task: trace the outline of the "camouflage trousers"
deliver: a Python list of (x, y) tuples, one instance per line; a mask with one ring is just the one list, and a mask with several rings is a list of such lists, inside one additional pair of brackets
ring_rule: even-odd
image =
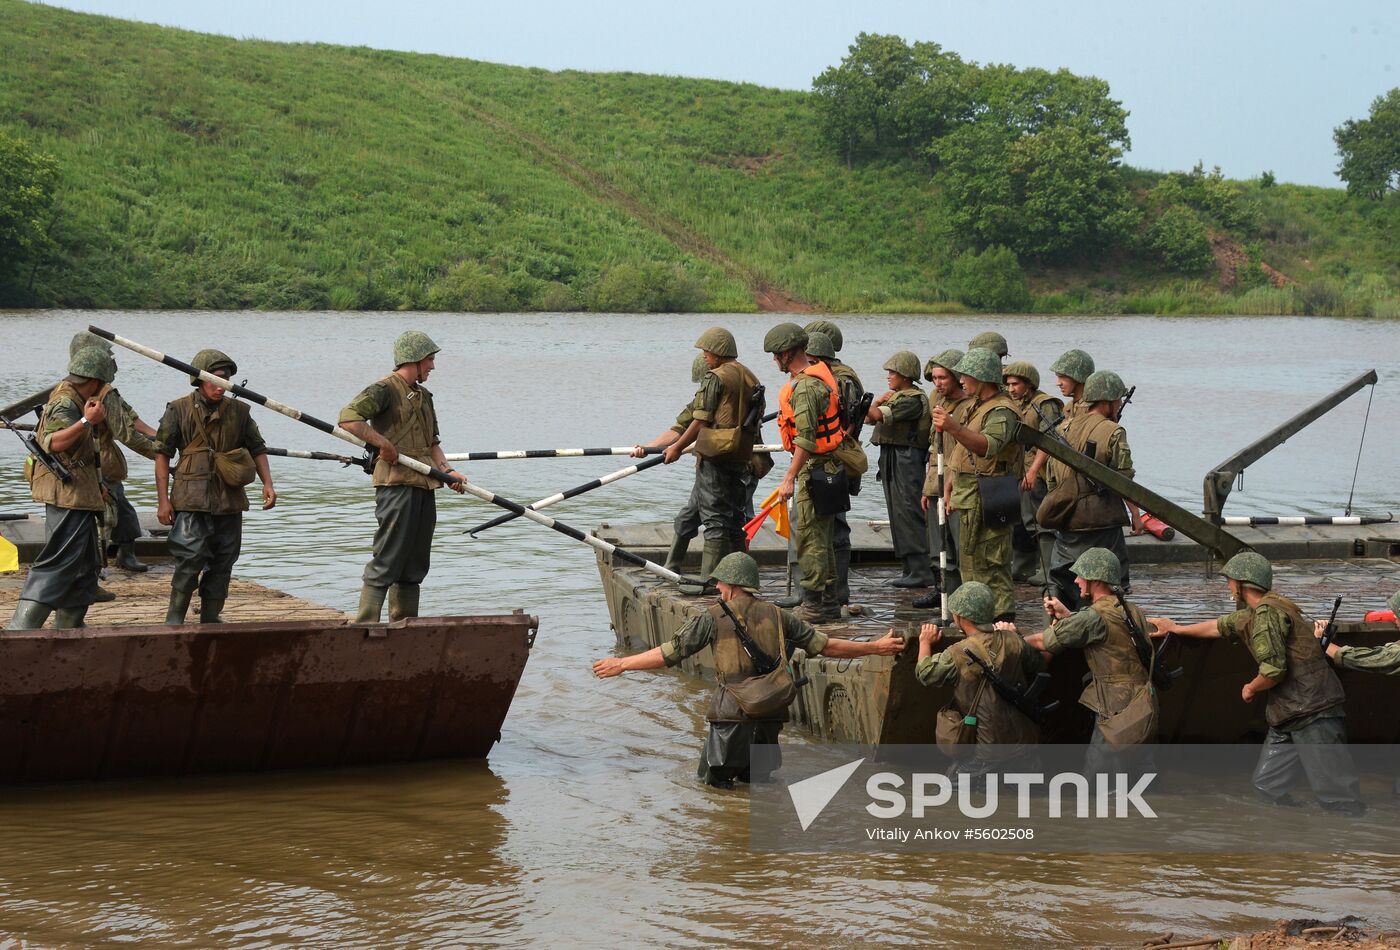
[(969, 508), (959, 509), (960, 529), (960, 566), (962, 582), (980, 581), (990, 587), (996, 599), (995, 612), (998, 617), (1015, 614), (1014, 589), (1010, 569), (1012, 553), (1012, 526), (990, 527), (984, 524), (980, 498), (975, 497)]
[(815, 511), (808, 488), (808, 478), (813, 464), (824, 464), (832, 474), (841, 463), (835, 460), (810, 463), (799, 473), (797, 480), (795, 522), (793, 526), (800, 574), (800, 586), (805, 590), (821, 593), (835, 581), (837, 573), (834, 545), (835, 516), (819, 516)]

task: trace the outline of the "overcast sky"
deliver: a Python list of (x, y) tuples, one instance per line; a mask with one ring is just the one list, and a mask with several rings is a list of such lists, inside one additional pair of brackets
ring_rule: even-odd
[(436, 53), (552, 69), (619, 70), (727, 79), (806, 90), (813, 76), (841, 58), (861, 30), (937, 42), (971, 60), (1072, 70), (1105, 78), (1130, 112), (1131, 164), (1154, 169), (1189, 169), (1199, 158), (1235, 177), (1251, 177), (1268, 168), (1288, 182), (1337, 185), (1332, 129), (1347, 118), (1364, 116), (1373, 98), (1400, 84), (1400, 1), (1376, 0), (1301, 3), (1255, 0), (1171, 2), (1016, 0), (894, 2), (890, 0), (515, 0), (507, 3), (478, 0), (237, 0), (64, 0), (59, 6), (240, 37), (317, 41)]

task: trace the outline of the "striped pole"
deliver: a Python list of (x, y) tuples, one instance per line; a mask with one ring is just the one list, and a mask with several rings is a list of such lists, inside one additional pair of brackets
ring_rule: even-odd
[[(694, 582), (671, 570), (594, 536), (587, 535), (575, 528), (525, 508), (515, 502), (468, 481), (401, 454), (397, 464), (446, 484), (461, 484), (467, 492), (482, 500), (515, 513), (573, 539), (586, 544), (607, 555), (635, 565), (672, 582)], [(361, 448), (366, 447), (366, 443), (346, 430), (222, 378), (199, 370), (189, 364), (94, 326), (89, 326), (90, 332), (156, 361), (229, 391), (236, 395)]]
[(942, 588), (940, 599), (940, 619), (946, 625), (949, 619), (947, 581), (947, 554), (948, 540), (943, 486), (944, 471), (943, 437), (941, 431), (937, 438), (936, 464), (937, 482), (939, 490), (937, 507), (940, 538), (939, 564), (940, 574), (939, 582)]
[[(465, 461), (472, 462), (498, 460), (516, 460), (558, 458), (571, 458), (597, 456), (629, 456), (633, 454), (633, 447), (622, 447), (541, 449), (498, 451), (485, 451), (445, 454), (446, 461)], [(782, 445), (758, 445), (752, 450), (758, 452), (773, 452), (782, 451)], [(658, 455), (664, 451), (664, 447), (643, 447), (646, 455)]]
[(1233, 516), (1221, 518), (1221, 523), (1226, 526), (1294, 526), (1327, 525), (1352, 526), (1388, 523), (1394, 519), (1392, 515), (1388, 514), (1384, 517), (1376, 516)]

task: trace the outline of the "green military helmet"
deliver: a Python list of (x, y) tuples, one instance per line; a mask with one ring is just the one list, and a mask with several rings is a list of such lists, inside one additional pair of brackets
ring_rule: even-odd
[(1400, 591), (1396, 591), (1386, 602), (1389, 609), (1399, 617), (1400, 617)]
[(1036, 367), (1028, 361), (1021, 360), (1008, 363), (1003, 371), (1003, 377), (1010, 376), (1015, 376), (1026, 380), (1032, 390), (1038, 390), (1040, 386), (1040, 374)]
[(828, 335), (821, 331), (809, 331), (806, 351), (809, 356), (825, 359), (835, 359), (835, 349)]
[(951, 373), (955, 373), (955, 368), (964, 356), (964, 352), (954, 348), (950, 348), (935, 356), (930, 358), (926, 364), (924, 376), (926, 380), (932, 382), (933, 378), (932, 372), (935, 367), (940, 367)]
[(1000, 360), (992, 350), (978, 347), (969, 349), (960, 362), (951, 370), (956, 374), (969, 376), (982, 382), (998, 384), (1002, 383), (1002, 372)]
[(920, 364), (917, 355), (910, 351), (904, 350), (896, 353), (883, 364), (883, 370), (896, 373), (910, 380), (914, 380), (918, 378)]
[(709, 369), (703, 354), (697, 354), (692, 363), (691, 372), (692, 383), (699, 383)]
[(970, 581), (962, 584), (953, 592), (948, 601), (948, 608), (951, 614), (966, 619), (976, 625), (992, 624), (995, 616), (995, 596), (989, 586), (980, 582)]
[(785, 322), (775, 326), (765, 335), (763, 347), (765, 352), (777, 354), (796, 349), (804, 349), (808, 342), (807, 331), (797, 324), (790, 322)]
[(1062, 354), (1051, 366), (1051, 372), (1069, 377), (1076, 382), (1083, 384), (1095, 370), (1094, 359), (1086, 352), (1079, 349), (1071, 349)]
[(111, 342), (88, 331), (84, 330), (74, 335), (70, 342), (69, 352), (70, 358), (76, 355), (79, 350), (91, 347), (100, 349), (108, 353), (112, 353), (114, 348)]
[(731, 332), (724, 328), (715, 326), (705, 330), (696, 341), (695, 347), (723, 358), (736, 358), (738, 354), (736, 341)]
[(1266, 591), (1272, 589), (1272, 569), (1268, 560), (1258, 553), (1251, 551), (1245, 551), (1235, 555), (1226, 562), (1220, 573), (1228, 578), (1251, 585)]
[(400, 334), (396, 339), (393, 346), (393, 355), (395, 368), (410, 363), (417, 363), (440, 351), (439, 347), (423, 332), (415, 330), (409, 330)]
[(1076, 559), (1070, 569), (1074, 574), (1087, 580), (1100, 581), (1114, 587), (1121, 585), (1121, 565), (1117, 556), (1106, 548), (1095, 547), (1087, 550)]
[(1008, 354), (1007, 342), (1004, 336), (993, 331), (988, 331), (976, 335), (969, 343), (969, 349), (980, 348), (989, 349), (1000, 358), (1005, 358)]
[(70, 380), (81, 379), (96, 379), (109, 384), (113, 382), (116, 374), (116, 363), (111, 353), (95, 346), (80, 348), (71, 356), (68, 366), (68, 376)]
[(1127, 389), (1120, 377), (1114, 371), (1100, 370), (1091, 374), (1085, 382), (1084, 401), (1089, 404), (1102, 401), (1112, 401), (1120, 399), (1126, 395)]
[(818, 319), (807, 324), (804, 329), (809, 334), (819, 332), (827, 336), (835, 351), (839, 352), (843, 346), (843, 335), (837, 324), (825, 319)]
[(759, 572), (757, 563), (753, 557), (744, 552), (732, 552), (721, 559), (711, 572), (710, 579), (734, 585), (755, 593), (759, 591)]
[[(230, 379), (237, 371), (237, 364), (231, 357), (219, 350), (211, 348), (206, 348), (198, 352), (190, 362), (199, 371), (215, 374), (221, 369), (225, 369)], [(201, 380), (198, 376), (191, 375), (191, 386), (198, 386)]]

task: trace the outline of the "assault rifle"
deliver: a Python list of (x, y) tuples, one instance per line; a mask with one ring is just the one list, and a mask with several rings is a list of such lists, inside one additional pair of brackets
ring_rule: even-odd
[(1184, 668), (1179, 667), (1171, 672), (1161, 666), (1165, 651), (1170, 642), (1171, 634), (1166, 637), (1154, 653), (1150, 641), (1145, 632), (1138, 625), (1121, 591), (1114, 588), (1114, 594), (1123, 613), (1133, 647), (1145, 669), (1150, 670), (1153, 685), (1160, 691), (1169, 689), (1174, 681), (1183, 674)]
[(965, 654), (981, 671), (997, 694), (1037, 725), (1043, 724), (1045, 717), (1059, 706), (1059, 700), (1046, 704), (1040, 704), (1039, 697), (1050, 683), (1050, 674), (1043, 671), (1037, 674), (1032, 683), (1027, 687), (1016, 687), (1007, 682), (995, 669), (972, 650), (968, 649)]
[[(722, 610), (734, 626), (740, 645), (752, 664), (756, 675), (763, 676), (774, 672), (779, 666), (779, 659), (772, 657), (757, 644), (722, 597), (718, 602)], [(808, 682), (806, 677), (798, 678), (794, 676), (794, 687), (800, 687)]]
[(1118, 420), (1121, 420), (1122, 413), (1131, 402), (1136, 390), (1136, 384), (1128, 389), (1124, 397), (1118, 412)]
[(769, 418), (765, 414), (766, 405), (765, 388), (761, 383), (754, 387), (750, 395), (750, 405), (742, 424), (743, 430), (757, 429)]
[(1320, 641), (1323, 652), (1326, 653), (1336, 634), (1336, 619), (1343, 598), (1339, 595), (1334, 602), (1330, 616)]
[[(1039, 404), (1031, 403), (1033, 409), (1044, 427), (1043, 431), (1072, 451), (1083, 456), (1067, 439), (1064, 435), (1044, 414)], [(1101, 494), (1104, 490), (1099, 484), (1083, 475), (1085, 481), (1096, 494)]]
[(866, 392), (857, 403), (850, 414), (852, 417), (843, 421), (847, 436), (858, 441), (862, 433), (874, 396), (873, 392)]
[(14, 424), (16, 419), (33, 410), (42, 421), (42, 408), (48, 401), (54, 387), (50, 387), (12, 405), (0, 410), (0, 420), (15, 433), (25, 447), (26, 451), (65, 485), (72, 481), (72, 474), (58, 458), (42, 448), (34, 434), (23, 434)]

